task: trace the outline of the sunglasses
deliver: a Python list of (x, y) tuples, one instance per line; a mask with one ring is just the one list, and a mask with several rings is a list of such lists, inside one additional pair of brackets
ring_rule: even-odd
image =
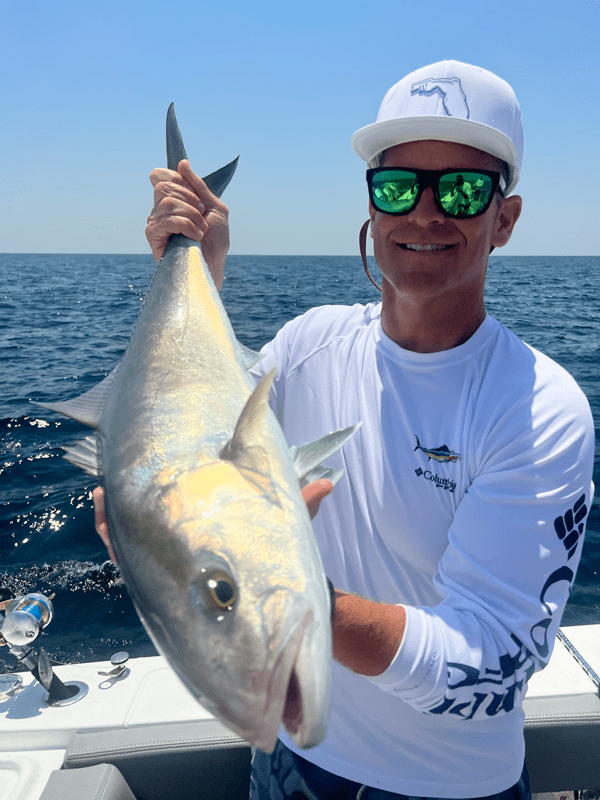
[(414, 170), (392, 167), (380, 167), (367, 170), (366, 174), (370, 199), (375, 209), (384, 213), (394, 215), (404, 215), (410, 213), (417, 205), (424, 190), (428, 187), (432, 188), (437, 208), (446, 216), (456, 219), (474, 218), (485, 213), (491, 204), (495, 191), (499, 188), (502, 193), (506, 185), (501, 173), (475, 169), (444, 171)]

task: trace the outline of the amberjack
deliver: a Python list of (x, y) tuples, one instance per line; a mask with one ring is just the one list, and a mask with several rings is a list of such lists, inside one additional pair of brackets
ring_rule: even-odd
[[(256, 384), (247, 371), (261, 358), (238, 343), (198, 244), (181, 235), (173, 235), (159, 263), (122, 361), (101, 384), (74, 400), (41, 405), (92, 427), (95, 433), (67, 449), (66, 458), (99, 478), (104, 490), (110, 540), (126, 584), (146, 631), (193, 696), (208, 710), (255, 747), (271, 752), (282, 722), (296, 744), (304, 749), (318, 744), (325, 734), (330, 686), (331, 642), (330, 599), (321, 561), (299, 485), (315, 477), (337, 478), (340, 474), (320, 464), (354, 432), (356, 425), (289, 452), (283, 433), (267, 402), (275, 369)], [(172, 105), (167, 116), (168, 167), (174, 170), (186, 156)], [(237, 159), (203, 180), (220, 197), (237, 167)]]

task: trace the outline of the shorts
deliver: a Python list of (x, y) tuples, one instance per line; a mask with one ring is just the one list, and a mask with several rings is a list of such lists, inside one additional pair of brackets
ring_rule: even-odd
[[(253, 751), (250, 792), (250, 800), (446, 800), (441, 798), (418, 798), (363, 785), (333, 774), (309, 762), (292, 751), (279, 740), (270, 756), (258, 750)], [(531, 800), (529, 776), (525, 765), (519, 782), (512, 787), (500, 793), (475, 800)]]

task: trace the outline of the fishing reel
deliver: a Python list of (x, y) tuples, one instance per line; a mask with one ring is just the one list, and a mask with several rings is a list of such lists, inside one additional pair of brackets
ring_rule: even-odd
[[(50, 705), (67, 705), (77, 701), (87, 694), (88, 686), (79, 682), (63, 683), (53, 672), (49, 657), (41, 646), (37, 654), (32, 645), (37, 638), (52, 621), (54, 613), (52, 598), (39, 593), (31, 593), (13, 598), (7, 590), (0, 588), (0, 612), (4, 610), (4, 616), (0, 624), (0, 646), (7, 646), (12, 655), (33, 674), (36, 679), (48, 692), (46, 702)], [(12, 695), (20, 689), (23, 680), (19, 675), (3, 676), (4, 694)]]
[(0, 635), (9, 648), (25, 648), (33, 643), (41, 631), (43, 631), (52, 620), (54, 612), (51, 599), (42, 594), (32, 593), (4, 601), (4, 619), (0, 627)]

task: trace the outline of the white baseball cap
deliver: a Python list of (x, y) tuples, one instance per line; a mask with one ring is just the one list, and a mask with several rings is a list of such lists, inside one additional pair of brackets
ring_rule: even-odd
[(482, 150), (506, 162), (509, 168), (507, 195), (515, 188), (519, 179), (523, 156), (524, 143), (520, 107), (514, 92), (509, 84), (487, 70), (456, 61), (442, 61), (413, 72), (394, 85), (387, 93), (380, 108), (376, 122), (358, 130), (352, 137), (352, 145), (356, 153), (372, 167), (378, 165), (378, 156), (385, 150), (401, 143), (425, 140), (439, 140), (460, 143)]

